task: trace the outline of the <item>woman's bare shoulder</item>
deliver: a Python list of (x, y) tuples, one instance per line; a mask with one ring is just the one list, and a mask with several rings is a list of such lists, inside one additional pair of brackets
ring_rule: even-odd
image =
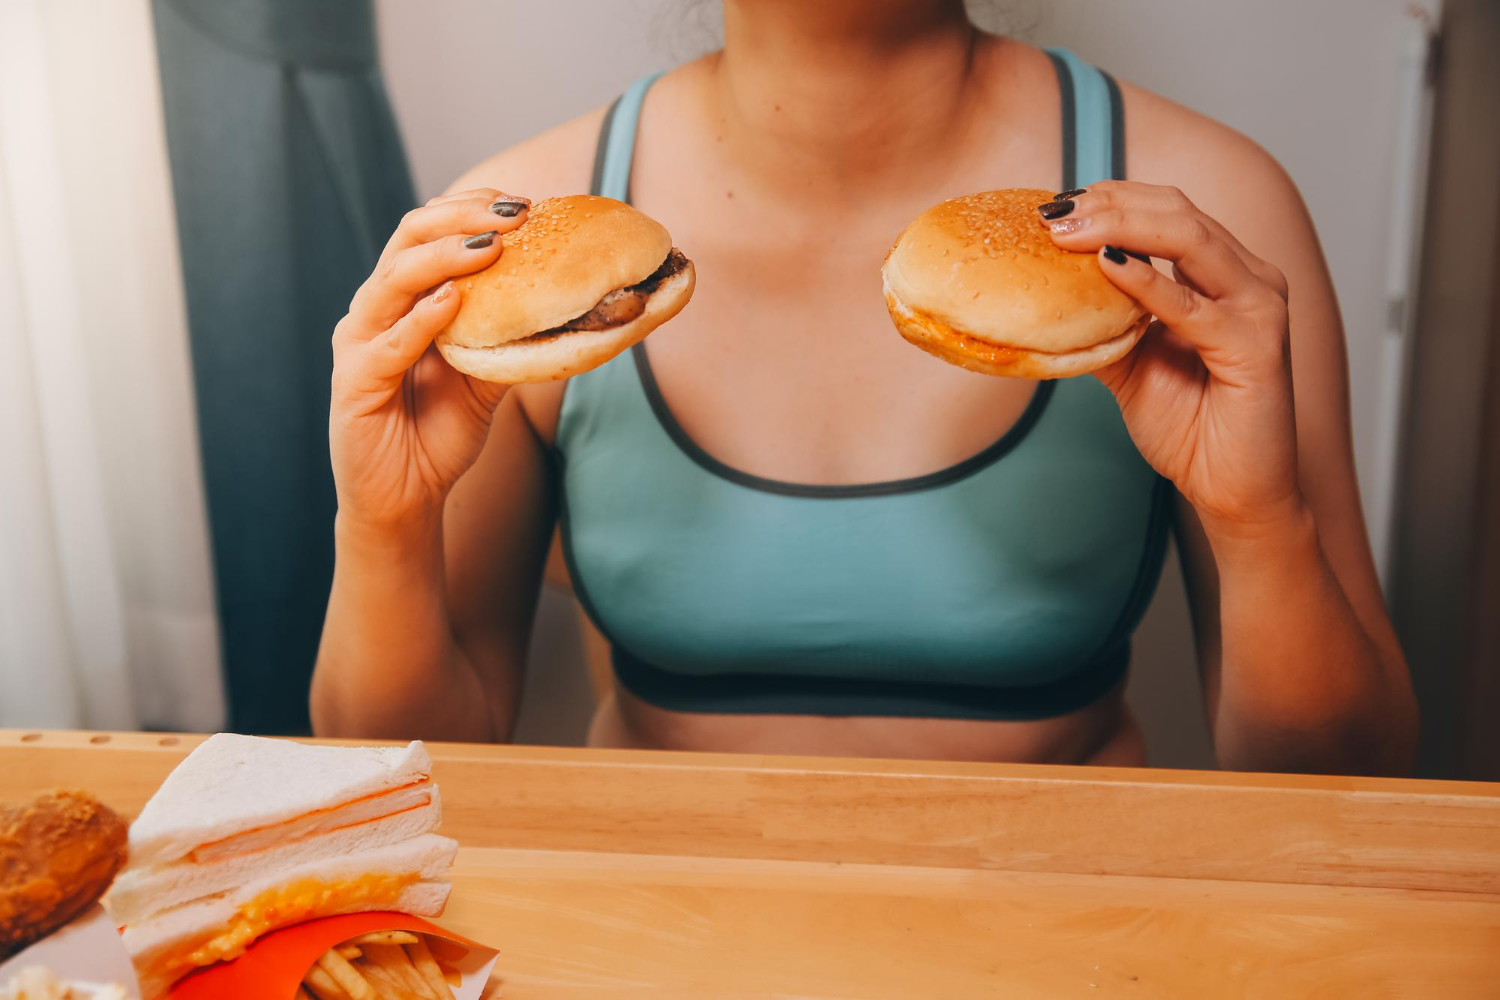
[(1122, 82), (1127, 138), (1127, 174), (1132, 180), (1179, 187), (1208, 214), (1219, 218), (1250, 245), (1263, 233), (1275, 233), (1283, 239), (1291, 232), (1302, 238), (1311, 237), (1311, 226), (1296, 185), (1278, 160), (1257, 142), (1228, 125), (1147, 90)]
[(449, 192), (491, 188), (537, 200), (548, 197), (587, 192), (591, 183), (595, 149), (606, 108), (600, 107), (495, 154), (465, 172), (450, 185)]

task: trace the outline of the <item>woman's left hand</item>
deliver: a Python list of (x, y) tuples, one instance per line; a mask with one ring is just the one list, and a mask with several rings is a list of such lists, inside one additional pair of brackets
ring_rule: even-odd
[[(1048, 206), (1053, 241), (1062, 249), (1099, 252), (1103, 274), (1156, 317), (1138, 345), (1122, 359), (1095, 373), (1116, 397), (1132, 439), (1146, 460), (1192, 503), (1211, 538), (1222, 532), (1252, 531), (1301, 516), (1304, 506), (1299, 484), (1290, 356), (1286, 279), (1276, 267), (1253, 255), (1219, 223), (1202, 212), (1176, 188), (1108, 180), (1072, 197), (1073, 208), (1059, 218), (1055, 202)], [(1172, 262), (1171, 277), (1115, 248), (1146, 254)]]

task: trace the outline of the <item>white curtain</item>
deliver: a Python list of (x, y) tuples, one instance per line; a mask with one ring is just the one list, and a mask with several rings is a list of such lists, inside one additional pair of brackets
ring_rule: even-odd
[(147, 0), (0, 0), (0, 727), (216, 730), (223, 727), (225, 710), (181, 277), (150, 8)]

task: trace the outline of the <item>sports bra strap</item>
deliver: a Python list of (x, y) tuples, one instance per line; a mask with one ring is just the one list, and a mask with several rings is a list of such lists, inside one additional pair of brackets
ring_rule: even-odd
[(1080, 188), (1104, 179), (1125, 179), (1123, 106), (1117, 82), (1111, 76), (1064, 49), (1048, 49), (1048, 53), (1057, 73), (1062, 103), (1064, 189)]
[(658, 72), (638, 79), (609, 108), (602, 123), (590, 193), (629, 202), (631, 167), (640, 112), (647, 91), (662, 74)]

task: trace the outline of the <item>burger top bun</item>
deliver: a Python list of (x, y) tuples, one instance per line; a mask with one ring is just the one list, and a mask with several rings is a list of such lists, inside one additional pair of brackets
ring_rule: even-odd
[(1051, 191), (1014, 188), (980, 193), (948, 200), (920, 214), (899, 236), (882, 267), (887, 299), (897, 323), (920, 326), (926, 336), (953, 334), (1000, 347), (1055, 356), (1083, 351), (1134, 331), (1125, 349), (1133, 344), (1143, 326), (1144, 309), (1105, 278), (1095, 255), (1058, 249), (1037, 217), (1037, 206), (1053, 199)]
[(591, 194), (546, 199), (531, 206), (525, 223), (501, 237), (503, 252), (493, 265), (470, 276), (454, 280), (464, 296), (456, 317), (439, 336), (439, 342), (466, 347), (491, 347), (528, 337), (568, 322), (591, 310), (609, 292), (643, 281), (661, 266), (672, 248), (671, 236), (661, 224), (623, 202)]

